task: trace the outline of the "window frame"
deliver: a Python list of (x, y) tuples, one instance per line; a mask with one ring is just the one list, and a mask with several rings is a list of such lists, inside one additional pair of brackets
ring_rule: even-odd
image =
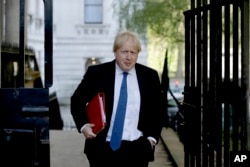
[(84, 0), (84, 23), (87, 24), (102, 24), (103, 22), (103, 0)]

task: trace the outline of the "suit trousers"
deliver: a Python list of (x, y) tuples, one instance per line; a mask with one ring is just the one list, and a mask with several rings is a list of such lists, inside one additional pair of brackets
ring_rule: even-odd
[(143, 137), (140, 137), (139, 139), (132, 141), (122, 141), (121, 146), (118, 150), (114, 151), (110, 148), (109, 142), (105, 142), (98, 150), (90, 154), (86, 154), (89, 161), (90, 167), (148, 167), (149, 161), (152, 161), (152, 157), (154, 153), (154, 149), (151, 145), (147, 138)]

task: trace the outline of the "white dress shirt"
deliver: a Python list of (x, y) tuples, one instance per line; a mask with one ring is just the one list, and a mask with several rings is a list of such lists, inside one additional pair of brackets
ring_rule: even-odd
[[(127, 85), (128, 95), (126, 111), (122, 140), (131, 141), (138, 139), (139, 137), (143, 135), (142, 132), (137, 129), (139, 119), (140, 101), (140, 95), (137, 77), (136, 74), (135, 67), (128, 72), (127, 79)], [(123, 72), (116, 63), (115, 83), (114, 99), (113, 108), (113, 113), (111, 119), (110, 127), (107, 136), (106, 140), (109, 142), (112, 134), (113, 125), (115, 117), (117, 105), (118, 102), (120, 89), (123, 76)]]

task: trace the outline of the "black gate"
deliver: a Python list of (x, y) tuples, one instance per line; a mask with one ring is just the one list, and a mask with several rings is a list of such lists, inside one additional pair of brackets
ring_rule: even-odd
[(26, 82), (28, 74), (27, 69), (30, 60), (34, 58), (33, 54), (28, 54), (25, 44), (25, 14), (25, 7), (28, 0), (19, 0), (20, 9), (19, 18), (20, 23), (19, 28), (19, 46), (17, 46), (9, 52), (5, 50), (1, 50), (1, 65), (0, 63), (1, 72), (0, 76), (1, 78), (0, 101), (0, 138), (1, 166), (5, 165), (7, 166), (46, 167), (50, 167), (50, 156), (49, 133), (49, 87), (52, 86), (53, 81), (52, 74), (52, 64), (53, 42), (52, 30), (53, 20), (52, 16), (53, 12), (52, 0), (43, 0), (44, 4), (44, 18), (45, 28), (44, 45), (45, 59), (44, 68), (45, 66), (44, 86), (42, 86), (41, 81), (35, 80), (31, 84)]
[(230, 151), (244, 151), (248, 150), (248, 133), (247, 126), (249, 123), (248, 113), (249, 109), (249, 16), (249, 0), (191, 0), (191, 10), (185, 11), (185, 76), (184, 99), (184, 110), (185, 122), (183, 123), (185, 135), (184, 133), (185, 167), (205, 166), (216, 166), (220, 167), (223, 166), (228, 167), (230, 160)]

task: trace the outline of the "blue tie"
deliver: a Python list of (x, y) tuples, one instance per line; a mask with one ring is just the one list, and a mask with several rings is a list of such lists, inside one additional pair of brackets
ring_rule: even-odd
[(118, 102), (116, 114), (113, 126), (113, 128), (110, 143), (110, 145), (113, 151), (117, 150), (120, 146), (123, 132), (123, 127), (125, 116), (127, 100), (127, 72), (124, 72), (123, 74), (123, 78), (120, 90), (120, 94)]

